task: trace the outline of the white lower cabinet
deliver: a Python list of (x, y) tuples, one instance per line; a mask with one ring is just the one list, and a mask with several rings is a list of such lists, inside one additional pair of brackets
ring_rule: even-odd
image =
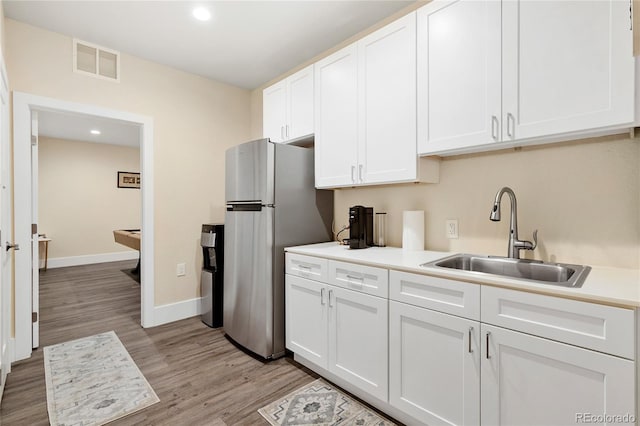
[[(634, 362), (613, 356), (493, 326), (482, 324), (482, 390), (481, 425), (530, 425), (549, 426), (572, 425), (583, 423), (612, 424), (635, 424), (635, 385), (635, 371)], [(607, 415), (608, 421), (589, 421), (588, 418)]]
[(286, 348), (324, 368), (328, 367), (328, 313), (326, 301), (327, 284), (287, 274), (285, 286), (285, 297), (286, 315), (285, 319), (286, 335)]
[(386, 402), (388, 394), (388, 299), (378, 297), (287, 274), (286, 279), (286, 347), (307, 360), (351, 383), (369, 394)]
[[(363, 392), (359, 396), (407, 424), (442, 425), (521, 425), (554, 426), (584, 424), (638, 424), (637, 399), (640, 376), (636, 367), (638, 310), (634, 310), (402, 272), (331, 260), (287, 254), (286, 295), (286, 347), (306, 360), (309, 367), (318, 366), (320, 373), (334, 377)], [(334, 280), (341, 276), (368, 277), (374, 285), (352, 285), (354, 281)], [(318, 269), (316, 274), (307, 273), (312, 268)]]
[(329, 370), (358, 387), (381, 400), (386, 401), (388, 397), (388, 301), (382, 298), (328, 285), (329, 297)]
[(425, 424), (467, 425), (471, 426), (478, 425), (480, 421), (480, 323), (478, 322), (390, 300), (389, 327), (389, 371), (390, 381), (389, 402), (393, 406), (409, 414)]

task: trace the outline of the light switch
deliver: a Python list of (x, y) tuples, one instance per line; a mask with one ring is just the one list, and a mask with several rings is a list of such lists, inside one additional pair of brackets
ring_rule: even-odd
[(184, 263), (179, 263), (177, 264), (176, 273), (178, 277), (187, 275), (186, 274), (186, 264)]

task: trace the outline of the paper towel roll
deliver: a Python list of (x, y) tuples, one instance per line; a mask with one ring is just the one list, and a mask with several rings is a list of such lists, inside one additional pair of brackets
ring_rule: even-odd
[(402, 245), (404, 250), (424, 250), (424, 211), (403, 211), (403, 228)]

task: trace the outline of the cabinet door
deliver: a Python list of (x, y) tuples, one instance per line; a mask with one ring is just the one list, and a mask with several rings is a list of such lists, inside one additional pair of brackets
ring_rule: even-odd
[(389, 324), (389, 348), (390, 404), (426, 424), (471, 425), (480, 425), (480, 322), (473, 321), (401, 303), (390, 301)]
[(481, 424), (492, 425), (536, 425), (545, 426), (574, 425), (578, 423), (588, 423), (584, 415), (635, 416), (634, 382), (635, 372), (634, 363), (631, 361), (517, 332), (483, 324), (481, 340), (482, 348), (482, 391)]
[(286, 274), (285, 286), (286, 334), (286, 347), (293, 352), (326, 369), (327, 365), (327, 326), (328, 322), (327, 299), (328, 295), (325, 284)]
[(358, 182), (363, 183), (386, 183), (415, 180), (417, 175), (416, 120), (416, 13), (411, 13), (364, 38), (358, 44), (360, 94), (359, 98), (360, 130), (358, 164)]
[(340, 377), (379, 399), (383, 401), (388, 401), (388, 300), (328, 285), (330, 311), (329, 326), (329, 370)]
[(287, 123), (285, 127), (285, 135), (287, 139), (292, 139), (311, 134), (315, 131), (313, 126), (314, 118), (314, 85), (313, 64), (289, 77), (286, 81), (287, 85)]
[(263, 90), (263, 136), (270, 139), (275, 142), (282, 142), (285, 138), (286, 108), (286, 83), (284, 80)]
[(356, 44), (352, 44), (315, 64), (315, 171), (316, 187), (335, 187), (352, 185), (356, 183), (357, 150), (358, 145), (357, 50)]
[(478, 1), (464, 0), (450, 1), (436, 0), (418, 10), (418, 39), (417, 43), (418, 61), (418, 149), (420, 153), (430, 153), (457, 149), (500, 141), (501, 97), (501, 3), (497, 1)]
[(576, 1), (514, 1), (503, 2), (503, 136), (505, 140), (521, 139), (630, 123), (634, 120), (634, 59), (629, 52), (632, 51), (632, 33), (630, 29), (629, 2), (614, 0)]

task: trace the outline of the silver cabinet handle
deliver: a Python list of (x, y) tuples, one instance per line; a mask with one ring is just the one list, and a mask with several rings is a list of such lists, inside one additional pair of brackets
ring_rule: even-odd
[(6, 244), (6, 251), (11, 250), (9, 249), (14, 249), (16, 251), (20, 250), (19, 244), (12, 244), (8, 242)]
[(513, 115), (511, 113), (507, 113), (507, 132), (508, 136), (512, 139), (514, 139), (515, 129), (515, 119)]
[(468, 351), (469, 353), (473, 353), (472, 344), (472, 332), (474, 328), (473, 327), (469, 327), (468, 334)]
[(288, 140), (289, 137), (289, 125), (286, 125), (285, 128), (285, 135)]
[(486, 359), (490, 359), (489, 350), (489, 341), (491, 333), (489, 332), (487, 332), (486, 335)]
[(363, 286), (364, 286), (364, 277), (360, 276), (354, 276), (347, 274), (346, 276), (347, 280), (351, 283), (353, 283), (353, 281), (359, 281), (358, 285)]
[(311, 268), (312, 267), (304, 264), (298, 264), (298, 267), (304, 269), (310, 270)]
[(491, 117), (491, 129), (492, 137), (494, 141), (498, 141), (498, 136), (499, 122), (496, 116), (495, 115)]
[(333, 307), (333, 304), (331, 303), (332, 299), (333, 290), (330, 289), (329, 291), (328, 298), (329, 303), (329, 307)]
[(359, 171), (358, 173), (359, 177), (359, 181), (362, 182), (363, 182), (362, 171), (363, 173), (363, 166), (361, 163), (359, 166)]
[(353, 183), (355, 183), (356, 182), (355, 177), (355, 167), (353, 164), (351, 167), (351, 178)]
[(325, 288), (323, 288), (325, 287), (321, 288), (320, 294), (321, 298), (321, 305), (325, 305), (324, 298)]
[(281, 139), (284, 140), (284, 126), (281, 126)]

